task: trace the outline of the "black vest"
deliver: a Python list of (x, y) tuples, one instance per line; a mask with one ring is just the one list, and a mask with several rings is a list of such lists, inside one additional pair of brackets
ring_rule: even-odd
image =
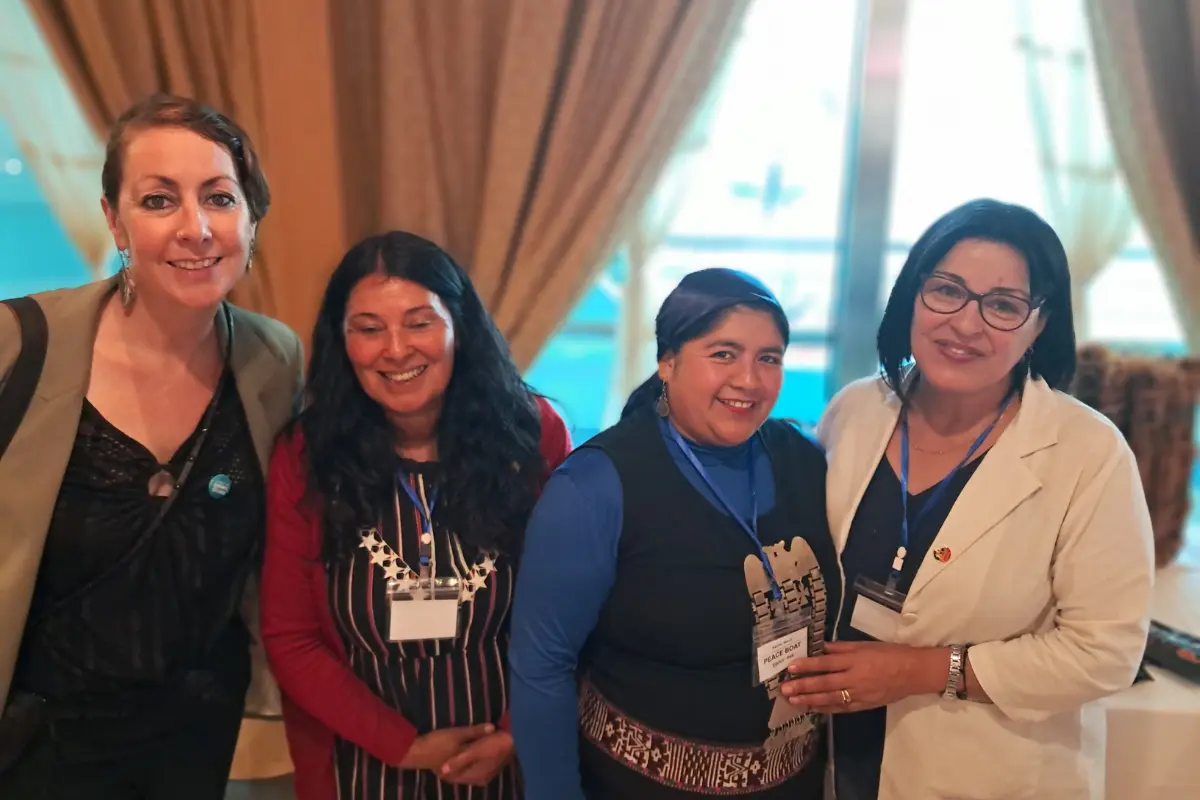
[[(763, 744), (772, 706), (763, 687), (752, 685), (753, 614), (744, 575), (744, 559), (758, 554), (745, 530), (695, 489), (673, 460), (653, 415), (643, 412), (629, 418), (582, 445), (603, 450), (615, 466), (623, 491), (623, 516), (615, 583), (580, 660), (583, 674), (612, 705), (644, 725), (691, 740), (752, 747)], [(841, 591), (838, 563), (826, 516), (825, 487), (826, 459), (820, 447), (783, 420), (768, 420), (760, 429), (760, 441), (770, 460), (777, 500), (771, 511), (758, 517), (758, 535), (764, 547), (799, 536), (811, 546), (827, 584), (826, 638), (831, 637)], [(599, 763), (585, 753), (584, 772)], [(816, 772), (823, 771), (823, 758), (816, 758)]]

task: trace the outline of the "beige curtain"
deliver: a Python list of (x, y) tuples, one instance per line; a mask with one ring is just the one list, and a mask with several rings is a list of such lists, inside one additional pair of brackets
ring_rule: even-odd
[(1062, 238), (1071, 269), (1072, 300), (1077, 340), (1086, 341), (1090, 331), (1086, 298), (1089, 285), (1126, 244), (1134, 221), (1133, 209), (1115, 161), (1093, 73), (1081, 7), (1073, 3), (1046, 4), (1024, 0), (1018, 6), (1020, 36), (1017, 45), (1025, 60), (1027, 93), (1047, 204), (1047, 217)]
[(1085, 6), (1098, 77), (1114, 146), (1135, 206), (1161, 265), (1178, 315), (1192, 351), (1200, 353), (1200, 147), (1200, 0), (1086, 0)]
[(0, 11), (0, 115), (8, 123), (23, 157), (65, 230), (96, 277), (100, 277), (114, 251), (111, 237), (99, 208), (100, 183), (99, 176), (104, 149), (94, 129), (83, 118), (81, 109), (69, 87), (64, 82), (62, 72), (24, 4), (8, 1)]
[(346, 184), (345, 221), (352, 238), (382, 227), (404, 227), (443, 243), (467, 268), (522, 367), (528, 366), (613, 250), (631, 218), (639, 212), (687, 124), (748, 4), (748, 0), (465, 0), (435, 3), (418, 0), (349, 0), (333, 19), (342, 155)]

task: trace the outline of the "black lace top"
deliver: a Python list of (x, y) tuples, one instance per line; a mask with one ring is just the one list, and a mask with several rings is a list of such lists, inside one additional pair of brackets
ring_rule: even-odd
[[(149, 492), (150, 479), (163, 468), (176, 479), (200, 435), (199, 426), (164, 466), (145, 447), (116, 428), (86, 401), (48, 534), (14, 684), (16, 688), (72, 705), (114, 700), (125, 707), (140, 695), (157, 704), (164, 690), (172, 693), (200, 674), (233, 692), (244, 691), (249, 669), (244, 630), (236, 617), (243, 586), (261, 550), (265, 517), (262, 475), (233, 376), (229, 374), (223, 384), (212, 423), (185, 484), (157, 530), (149, 537), (143, 536), (166, 499)], [(64, 601), (88, 585), (81, 597)]]

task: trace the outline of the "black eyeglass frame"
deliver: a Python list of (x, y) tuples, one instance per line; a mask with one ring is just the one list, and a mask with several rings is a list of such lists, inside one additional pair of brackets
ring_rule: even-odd
[[(1010, 332), (1018, 330), (1026, 324), (1034, 312), (1044, 305), (1047, 298), (1027, 299), (1005, 292), (990, 291), (983, 293), (974, 292), (961, 283), (935, 273), (923, 277), (918, 293), (922, 303), (932, 314), (949, 315), (957, 313), (972, 302), (976, 303), (981, 318), (989, 327), (1002, 332)], [(989, 320), (984, 312), (983, 301), (990, 296), (997, 296), (1012, 300), (1018, 300), (1027, 304), (1028, 310), (1024, 318), (1017, 324), (1011, 327), (1001, 327)], [(925, 296), (926, 288), (933, 279), (960, 288), (965, 294), (965, 298), (961, 304), (952, 310), (944, 310), (933, 308)]]

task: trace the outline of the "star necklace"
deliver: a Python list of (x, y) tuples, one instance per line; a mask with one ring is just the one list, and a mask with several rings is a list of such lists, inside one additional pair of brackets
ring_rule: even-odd
[[(388, 580), (408, 581), (413, 586), (418, 579), (418, 574), (381, 537), (377, 528), (370, 528), (360, 531), (361, 541), (359, 546), (368, 551), (371, 563), (382, 569)], [(495, 553), (482, 550), (474, 564), (469, 566), (466, 576), (459, 576), (457, 568), (452, 567), (457, 576), (448, 580), (459, 581), (459, 602), (469, 602), (479, 590), (485, 587), (489, 576), (496, 571)], [(460, 562), (466, 565), (466, 559), (459, 538), (451, 533), (452, 544), (456, 551)], [(422, 533), (421, 537), (431, 537), (431, 533)]]

